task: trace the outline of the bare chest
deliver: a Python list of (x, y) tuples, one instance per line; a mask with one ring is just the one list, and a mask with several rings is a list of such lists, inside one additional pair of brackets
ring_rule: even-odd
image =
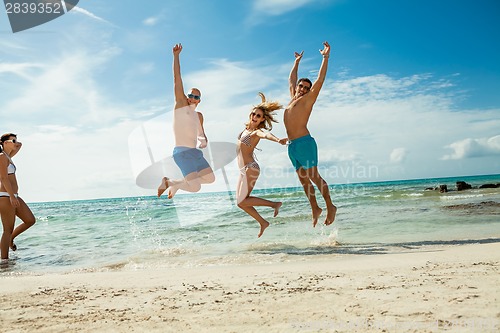
[(289, 119), (299, 117), (302, 113), (303, 115), (303, 111), (305, 108), (305, 104), (302, 97), (301, 97), (297, 99), (294, 99), (289, 103), (284, 112), (284, 120), (286, 123)]
[(175, 122), (177, 126), (196, 126), (197, 116), (196, 112), (187, 108), (184, 109), (174, 110), (174, 122)]

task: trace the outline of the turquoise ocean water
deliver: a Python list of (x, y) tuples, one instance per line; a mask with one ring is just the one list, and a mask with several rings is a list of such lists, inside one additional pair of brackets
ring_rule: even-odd
[[(330, 185), (333, 202), (339, 207), (334, 226), (323, 227), (324, 213), (317, 227), (312, 229), (309, 204), (301, 188), (285, 188), (254, 191), (254, 195), (284, 202), (278, 217), (272, 218), (272, 208), (257, 208), (271, 225), (259, 240), (256, 236), (259, 230), (258, 223), (234, 205), (232, 196), (228, 193), (182, 194), (171, 200), (165, 198), (143, 197), (40, 203), (29, 204), (37, 218), (36, 225), (16, 239), (18, 251), (11, 254), (9, 264), (0, 269), (0, 275), (35, 274), (62, 272), (128, 269), (141, 269), (151, 267), (180, 267), (257, 263), (273, 263), (324, 254), (339, 256), (349, 254), (362, 255), (421, 250), (431, 246), (450, 246), (472, 243), (500, 242), (500, 188), (454, 191), (456, 181), (463, 180), (475, 187), (488, 183), (500, 183), (500, 175), (427, 179), (339, 185)], [(451, 192), (445, 193), (424, 189), (446, 183)], [(325, 207), (321, 197), (318, 192), (320, 206)]]

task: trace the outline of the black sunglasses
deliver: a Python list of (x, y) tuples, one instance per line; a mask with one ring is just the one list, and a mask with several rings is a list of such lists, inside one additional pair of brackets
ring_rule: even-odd
[(258, 114), (254, 112), (253, 113), (252, 111), (251, 116), (257, 116), (255, 117), (259, 119), (262, 118), (264, 117), (260, 114)]
[(202, 96), (191, 94), (186, 95), (189, 97), (187, 98), (191, 98), (196, 100), (200, 100), (200, 97)]

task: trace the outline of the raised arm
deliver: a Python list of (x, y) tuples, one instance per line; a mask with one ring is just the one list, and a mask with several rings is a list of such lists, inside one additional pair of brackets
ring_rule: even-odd
[(295, 61), (289, 76), (289, 86), (291, 99), (295, 96), (295, 92), (298, 78), (298, 74), (297, 76), (299, 64), (303, 54), (303, 50), (300, 54), (296, 52), (295, 53)]
[(309, 94), (309, 98), (313, 98), (314, 103), (318, 96), (326, 77), (327, 70), (330, 51), (330, 46), (326, 40), (323, 44), (324, 46), (323, 50), (320, 50), (320, 52), (323, 57), (319, 72), (318, 77), (312, 86)]
[(183, 82), (182, 82), (180, 66), (180, 54), (182, 50), (182, 46), (180, 43), (173, 46), (173, 70), (174, 84), (175, 106), (175, 110), (182, 107), (188, 105), (186, 97), (184, 94)]

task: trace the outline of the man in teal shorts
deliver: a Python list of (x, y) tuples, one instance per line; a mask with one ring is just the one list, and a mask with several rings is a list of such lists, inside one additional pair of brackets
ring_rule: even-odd
[(330, 51), (329, 43), (323, 42), (324, 48), (320, 52), (323, 58), (318, 77), (313, 84), (308, 78), (302, 78), (297, 81), (298, 66), (303, 54), (295, 52), (295, 61), (290, 74), (289, 81), (291, 100), (284, 113), (284, 122), (290, 143), (288, 149), (288, 154), (311, 205), (312, 213), (313, 226), (316, 226), (318, 219), (322, 213), (322, 209), (318, 205), (315, 194), (315, 190), (312, 183), (316, 184), (324, 199), (327, 207), (327, 214), (324, 224), (328, 225), (332, 224), (335, 218), (337, 209), (331, 200), (328, 185), (320, 175), (317, 168), (318, 162), (318, 155), (316, 142), (307, 129), (307, 124), (312, 111), (313, 106), (316, 101), (325, 79), (327, 70)]

